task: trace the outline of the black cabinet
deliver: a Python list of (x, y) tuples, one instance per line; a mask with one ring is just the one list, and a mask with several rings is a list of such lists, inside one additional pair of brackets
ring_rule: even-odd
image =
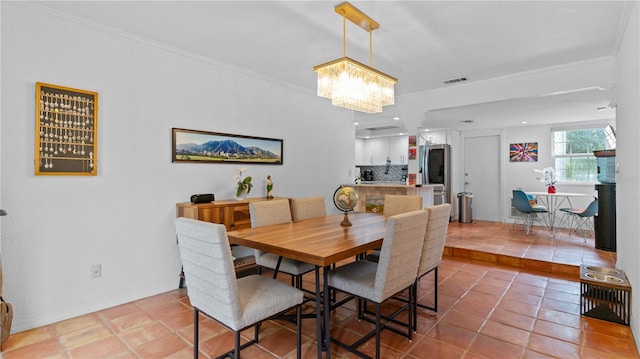
[(598, 249), (616, 252), (616, 184), (596, 184), (595, 188), (598, 194), (598, 214), (594, 218), (595, 242), (595, 247)]

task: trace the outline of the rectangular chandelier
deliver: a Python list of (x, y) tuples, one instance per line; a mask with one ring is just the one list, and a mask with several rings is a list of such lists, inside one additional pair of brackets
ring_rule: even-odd
[(377, 113), (382, 112), (382, 107), (394, 104), (394, 87), (397, 79), (373, 68), (373, 67), (365, 65), (346, 56), (346, 18), (370, 33), (370, 61), (372, 61), (371, 32), (380, 26), (366, 15), (348, 3), (344, 3), (335, 7), (335, 11), (343, 16), (343, 57), (314, 67), (313, 70), (318, 73), (317, 95), (323, 97), (331, 99), (333, 105), (367, 113)]

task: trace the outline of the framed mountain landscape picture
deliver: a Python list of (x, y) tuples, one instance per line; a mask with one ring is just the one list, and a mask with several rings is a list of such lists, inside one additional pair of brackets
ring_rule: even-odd
[(223, 163), (229, 163), (283, 164), (283, 140), (279, 139), (201, 131), (195, 130), (172, 128), (172, 162)]

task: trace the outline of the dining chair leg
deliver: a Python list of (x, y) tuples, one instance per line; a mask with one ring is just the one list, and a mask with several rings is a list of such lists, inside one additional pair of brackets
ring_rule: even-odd
[[(273, 279), (277, 279), (277, 274), (278, 276), (280, 266), (283, 258), (282, 256), (279, 256), (272, 276)], [(292, 280), (292, 285), (293, 283), (293, 278)]]
[(410, 343), (411, 341), (412, 343), (412, 337), (414, 329), (414, 323), (413, 321), (414, 317), (413, 313), (414, 307), (414, 299), (416, 295), (415, 291), (416, 287), (413, 285), (409, 287), (408, 300), (407, 308), (408, 312), (408, 316), (407, 318), (408, 322), (407, 329), (407, 337)]
[[(318, 356), (321, 356), (322, 350), (325, 347), (323, 326), (321, 304), (321, 296), (317, 294), (315, 298), (316, 304), (316, 328), (317, 346), (317, 350)], [(320, 267), (316, 265), (315, 272), (315, 283), (316, 293), (320, 293), (322, 289), (320, 283)], [(329, 313), (325, 307), (325, 315), (328, 315)]]
[(376, 316), (375, 341), (376, 339), (375, 349), (376, 355), (375, 353), (375, 358), (378, 359), (380, 358), (380, 303), (376, 303)]
[(418, 291), (419, 279), (417, 279), (414, 283), (415, 288), (413, 294), (414, 295), (413, 302), (413, 308), (414, 306), (413, 315), (413, 329), (416, 333), (417, 331), (417, 320), (418, 304), (418, 300), (417, 295)]
[(255, 325), (254, 326), (254, 333), (255, 343), (258, 343), (259, 341), (259, 332), (261, 328), (262, 322), (260, 322)]
[(239, 359), (240, 357), (240, 331), (236, 331), (235, 334), (235, 349), (233, 354), (233, 358), (235, 359)]
[(324, 312), (324, 329), (326, 333), (325, 338), (326, 354), (326, 358), (330, 359), (331, 355), (331, 339), (329, 331), (330, 327), (330, 313), (331, 309), (329, 284), (328, 278), (329, 266), (325, 266), (323, 269), (323, 296), (324, 302), (323, 306)]
[(438, 266), (431, 270), (434, 272), (434, 303), (433, 307), (423, 304), (419, 303), (417, 297), (418, 287), (420, 279), (419, 277), (415, 282), (414, 297), (414, 310), (413, 314), (414, 318), (413, 326), (414, 324), (414, 329), (417, 333), (417, 311), (419, 307), (431, 310), (437, 313), (438, 307)]
[(198, 359), (199, 351), (199, 313), (198, 309), (194, 308), (194, 340), (193, 338), (194, 344), (194, 351), (193, 355), (194, 359)]
[(301, 359), (301, 333), (302, 329), (301, 324), (301, 305), (296, 306), (296, 327), (297, 325), (296, 333), (297, 331), (296, 337), (296, 341), (297, 345), (296, 349), (297, 353), (296, 357), (297, 359)]
[(434, 309), (433, 309), (436, 313), (438, 310), (438, 268), (436, 265), (434, 272)]

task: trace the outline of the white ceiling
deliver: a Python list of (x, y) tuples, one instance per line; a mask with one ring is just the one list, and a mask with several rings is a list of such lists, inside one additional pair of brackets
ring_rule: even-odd
[[(396, 95), (444, 87), (443, 80), (466, 76), (472, 82), (560, 64), (613, 55), (626, 18), (624, 1), (350, 1), (382, 26), (373, 32), (373, 67), (397, 78)], [(136, 37), (270, 79), (274, 79), (315, 93), (316, 77), (313, 66), (342, 56), (342, 17), (335, 13), (334, 7), (343, 1), (43, 1), (36, 4)], [(519, 103), (495, 103), (427, 112), (426, 118), (441, 128), (449, 128), (461, 118), (479, 122), (488, 117), (497, 125), (502, 117), (513, 116), (512, 107), (530, 106), (529, 114), (538, 109), (550, 111), (559, 105), (564, 113), (577, 113), (576, 106), (594, 108), (608, 105), (611, 92), (588, 89), (574, 93), (531, 99), (521, 99)], [(369, 33), (347, 22), (347, 56), (364, 63), (369, 63)], [(615, 116), (610, 112), (598, 114), (603, 118)]]

